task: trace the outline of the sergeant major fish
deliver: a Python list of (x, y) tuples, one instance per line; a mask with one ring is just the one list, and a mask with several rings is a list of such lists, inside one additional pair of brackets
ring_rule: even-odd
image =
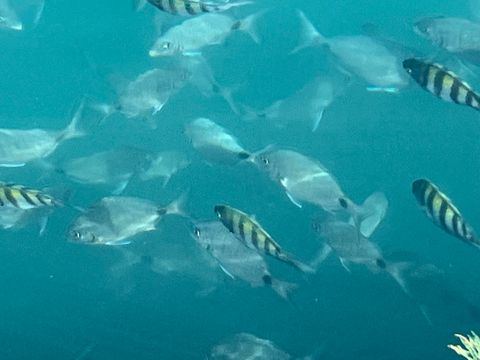
[(270, 287), (279, 295), (284, 299), (288, 299), (288, 292), (296, 286), (274, 278), (270, 273), (264, 260), (256, 250), (247, 247), (241, 242), (237, 240), (235, 235), (230, 232), (223, 224), (217, 221), (209, 222), (194, 222), (192, 229), (192, 235), (199, 245), (207, 251), (211, 256), (217, 260), (221, 268), (226, 274), (234, 279), (238, 278), (248, 283), (253, 287), (259, 287), (261, 286)]
[(258, 250), (262, 253), (269, 255), (283, 262), (292, 266), (298, 270), (304, 272), (311, 272), (314, 271), (306, 265), (298, 261), (293, 259), (282, 250), (281, 248), (263, 228), (260, 224), (244, 213), (239, 210), (227, 205), (215, 205), (214, 211), (224, 226), (249, 248)]
[(16, 184), (0, 183), (0, 209), (4, 207), (11, 207), (24, 210), (43, 207), (49, 207), (62, 206), (62, 203), (46, 193), (20, 185)]
[(184, 198), (183, 196), (176, 200), (166, 207), (159, 206), (151, 201), (139, 198), (131, 197), (115, 196), (113, 197), (106, 197), (102, 199), (78, 217), (71, 226), (68, 232), (68, 237), (70, 241), (83, 244), (96, 245), (125, 245), (130, 243), (132, 237), (140, 233), (156, 230), (156, 225), (166, 214), (183, 214), (182, 205)]
[(247, 5), (253, 3), (250, 1), (216, 3), (212, 1), (190, 0), (138, 0), (134, 2), (137, 9), (143, 7), (147, 1), (160, 10), (173, 15), (186, 16), (193, 16), (205, 13), (226, 11), (231, 8)]
[(438, 187), (428, 180), (424, 179), (417, 179), (412, 184), (412, 192), (423, 210), (434, 223), (448, 233), (470, 244), (480, 247), (480, 239), (478, 239), (473, 229), (465, 220), (463, 216), (453, 203), (444, 193), (440, 191)]
[(450, 71), (440, 64), (432, 63), (414, 58), (403, 60), (403, 66), (407, 72), (422, 88), (447, 102), (452, 102), (459, 104), (466, 105), (477, 110), (480, 110), (480, 96), (474, 91), (470, 85), (461, 79), (454, 73)]
[(19, 167), (23, 166), (27, 163), (44, 158), (52, 154), (60, 144), (67, 140), (84, 136), (84, 132), (78, 129), (78, 124), (83, 107), (83, 103), (77, 111), (69, 125), (64, 130), (58, 131), (49, 131), (41, 129), (31, 129), (27, 130), (15, 129), (0, 129), (0, 167)]

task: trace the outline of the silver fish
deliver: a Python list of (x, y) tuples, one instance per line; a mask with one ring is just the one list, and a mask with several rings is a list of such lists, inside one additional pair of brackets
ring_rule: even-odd
[(116, 149), (100, 152), (87, 156), (68, 160), (58, 171), (65, 174), (73, 181), (84, 184), (97, 185), (113, 185), (115, 188), (113, 194), (120, 194), (125, 188), (133, 176), (147, 169), (151, 160), (149, 154), (145, 151), (131, 147), (122, 147)]
[(320, 207), (330, 213), (338, 215), (344, 213), (349, 214), (364, 236), (369, 236), (384, 217), (388, 203), (383, 193), (374, 193), (367, 198), (363, 205), (359, 206), (347, 197), (332, 174), (321, 164), (317, 161), (292, 150), (268, 148), (253, 154), (248, 160), (256, 164), (258, 168), (268, 174), (272, 180), (282, 187), (291, 201), (301, 208), (303, 203), (310, 203)]
[(52, 212), (54, 208), (46, 207), (38, 208), (34, 208), (26, 210), (12, 207), (4, 207), (0, 209), (0, 228), (7, 230), (11, 230), (20, 229), (34, 223), (38, 224), (39, 228), (39, 235), (43, 234), (47, 225), (48, 217)]
[(217, 260), (222, 270), (229, 276), (234, 279), (240, 279), (248, 283), (253, 287), (270, 287), (281, 297), (287, 299), (289, 291), (293, 289), (296, 285), (278, 280), (271, 275), (268, 269), (265, 261), (258, 252), (245, 246), (227, 229), (220, 222), (214, 221), (209, 222), (196, 222), (192, 228), (192, 235), (199, 245), (208, 252), (211, 256)]
[(140, 172), (139, 177), (141, 180), (145, 181), (158, 178), (163, 178), (163, 186), (166, 186), (172, 176), (182, 169), (186, 168), (190, 163), (190, 161), (184, 153), (177, 151), (165, 151), (154, 155), (150, 162), (144, 171)]
[(74, 116), (70, 124), (64, 130), (56, 131), (51, 131), (40, 129), (31, 129), (27, 130), (15, 129), (0, 129), (0, 167), (20, 167), (30, 162), (48, 157), (55, 151), (60, 144), (67, 140), (84, 136), (84, 132), (78, 129), (78, 124), (83, 107), (83, 103)]
[(341, 64), (347, 71), (355, 74), (366, 81), (368, 85), (367, 90), (372, 91), (397, 92), (408, 85), (408, 80), (402, 68), (401, 59), (397, 57), (388, 49), (380, 43), (368, 36), (361, 35), (349, 36), (336, 36), (331, 38), (327, 38), (320, 34), (303, 13), (299, 12), (302, 25), (300, 45), (295, 48), (292, 52), (296, 52), (305, 47), (314, 46), (327, 46), (330, 52), (339, 60)]
[(242, 160), (246, 159), (251, 155), (239, 144), (237, 139), (227, 132), (227, 130), (207, 118), (198, 118), (185, 126), (185, 134), (192, 144), (195, 150), (201, 153), (208, 162), (218, 163), (232, 165), (237, 163)]
[(251, 119), (252, 115), (272, 121), (276, 124), (282, 126), (292, 123), (298, 124), (308, 121), (311, 126), (312, 131), (316, 131), (324, 114), (326, 108), (328, 108), (337, 96), (339, 96), (346, 86), (348, 80), (345, 76), (342, 80), (327, 75), (323, 76), (316, 77), (295, 93), (289, 97), (275, 102), (261, 112), (251, 113), (247, 115), (247, 119)]
[(161, 207), (150, 201), (145, 199), (130, 197), (115, 196), (113, 197), (105, 197), (78, 217), (70, 227), (67, 237), (73, 242), (91, 245), (125, 245), (131, 242), (131, 238), (138, 234), (155, 230), (158, 222), (167, 214), (183, 214), (182, 205), (184, 198), (183, 196), (173, 202), (165, 207)]
[(187, 82), (190, 75), (185, 69), (151, 69), (141, 74), (122, 88), (117, 89), (118, 96), (116, 104), (98, 104), (93, 106), (104, 114), (105, 118), (117, 112), (121, 113), (128, 118), (133, 118), (142, 117), (148, 119), (156, 114), (163, 108), (170, 98), (180, 90)]
[(226, 339), (221, 343), (214, 346), (210, 352), (208, 359), (211, 360), (242, 360), (246, 359), (253, 360), (291, 360), (293, 359), (289, 354), (278, 348), (276, 344), (269, 340), (259, 338), (254, 335), (246, 333), (240, 333)]
[(467, 19), (454, 17), (436, 16), (438, 17), (425, 17), (415, 22), (414, 27), (415, 32), (433, 43), (433, 44), (446, 50), (464, 57), (468, 60), (473, 60), (480, 64), (480, 23), (473, 22)]
[(157, 39), (149, 52), (150, 57), (167, 56), (171, 56), (176, 54), (191, 55), (198, 55), (205, 46), (216, 45), (222, 44), (227, 37), (234, 31), (238, 30), (246, 32), (258, 43), (258, 37), (255, 31), (255, 23), (260, 13), (251, 15), (242, 20), (237, 20), (229, 16), (221, 14), (211, 13), (188, 19), (180, 24), (173, 27), (168, 30)]

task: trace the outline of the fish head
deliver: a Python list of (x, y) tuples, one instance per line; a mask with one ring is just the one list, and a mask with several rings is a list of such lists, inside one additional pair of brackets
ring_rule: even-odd
[(428, 38), (432, 36), (433, 30), (433, 22), (432, 18), (423, 18), (416, 21), (413, 26), (414, 31), (419, 35), (423, 37)]
[(180, 47), (174, 43), (174, 42), (167, 39), (159, 39), (152, 48), (149, 52), (149, 57), (171, 56), (180, 51)]
[(274, 156), (273, 145), (270, 145), (265, 148), (256, 152), (251, 154), (248, 161), (253, 162), (259, 169), (268, 173), (271, 173), (274, 169), (273, 164), (274, 166)]
[(424, 63), (421, 61), (415, 58), (408, 58), (408, 59), (403, 60), (402, 65), (406, 72), (414, 79), (421, 79), (423, 75), (422, 72), (424, 68)]
[(68, 232), (67, 236), (69, 241), (75, 243), (95, 245), (101, 243), (99, 238), (95, 235), (95, 233), (87, 229), (83, 229), (78, 227), (72, 227)]
[(15, 19), (7, 18), (9, 17), (0, 16), (0, 28), (7, 28), (12, 30), (21, 31), (23, 30), (23, 24), (19, 21)]

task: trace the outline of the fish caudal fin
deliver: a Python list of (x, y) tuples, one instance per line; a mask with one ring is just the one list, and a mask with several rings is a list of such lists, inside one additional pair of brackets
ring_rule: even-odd
[(298, 10), (297, 12), (299, 16), (301, 24), (299, 44), (290, 52), (291, 54), (296, 53), (301, 50), (308, 47), (322, 45), (327, 43), (327, 39), (322, 35), (318, 31), (302, 11)]
[(324, 243), (315, 256), (310, 262), (309, 264), (311, 268), (312, 268), (316, 271), (319, 267), (328, 257), (332, 251), (331, 247), (325, 244)]
[(401, 288), (404, 292), (405, 294), (410, 295), (410, 292), (408, 288), (407, 283), (405, 279), (405, 274), (406, 270), (410, 268), (411, 264), (408, 262), (398, 262), (396, 263), (392, 263), (386, 264), (386, 270), (390, 275), (397, 283)]
[(224, 4), (218, 5), (216, 6), (223, 11), (225, 11), (231, 8), (232, 8), (253, 4), (253, 1), (239, 1), (235, 2), (229, 2)]
[(75, 113), (69, 125), (64, 129), (59, 137), (59, 141), (81, 137), (86, 135), (86, 133), (78, 128), (79, 121), (80, 121), (84, 106), (84, 102), (83, 99), (79, 107)]
[(282, 298), (286, 300), (290, 300), (290, 293), (298, 287), (296, 284), (283, 281), (275, 279), (276, 278), (271, 278), (271, 284), (269, 284), (274, 291)]
[(246, 33), (252, 38), (254, 42), (258, 44), (260, 43), (260, 39), (257, 32), (256, 24), (258, 20), (265, 12), (266, 11), (261, 11), (254, 14), (248, 16), (239, 22), (239, 25), (238, 30), (242, 31)]
[(350, 224), (355, 225), (363, 236), (369, 238), (373, 233), (385, 216), (388, 206), (388, 201), (385, 195), (380, 192), (375, 192), (368, 197), (361, 206), (359, 206), (352, 204)]
[(184, 208), (185, 208), (185, 204), (187, 200), (188, 194), (189, 193), (185, 192), (176, 199), (170, 203), (168, 206), (160, 210), (166, 214), (173, 214), (185, 217), (187, 217), (187, 215)]

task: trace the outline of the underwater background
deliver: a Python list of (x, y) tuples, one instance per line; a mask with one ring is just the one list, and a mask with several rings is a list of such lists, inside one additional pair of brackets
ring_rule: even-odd
[[(213, 345), (234, 333), (247, 332), (272, 341), (295, 358), (309, 355), (317, 350), (320, 359), (454, 359), (458, 357), (446, 345), (456, 342), (452, 334), (478, 329), (480, 323), (479, 252), (438, 229), (422, 214), (410, 191), (413, 179), (428, 177), (446, 191), (474, 227), (480, 227), (478, 212), (480, 165), (480, 115), (471, 109), (440, 101), (418, 87), (411, 86), (395, 94), (365, 91), (365, 84), (358, 79), (328, 107), (316, 133), (302, 123), (279, 128), (266, 121), (243, 121), (221, 97), (206, 98), (190, 85), (171, 98), (155, 119), (156, 127), (116, 114), (103, 123), (96, 111), (86, 106), (81, 122), (89, 135), (62, 144), (48, 159), (53, 164), (119, 145), (140, 147), (150, 151), (177, 150), (187, 153), (192, 164), (174, 176), (164, 188), (159, 181), (131, 181), (122, 195), (140, 197), (164, 205), (188, 191), (186, 211), (193, 219), (214, 220), (213, 206), (225, 202), (255, 216), (284, 247), (306, 262), (317, 252), (320, 242), (309, 224), (316, 211), (311, 205), (298, 209), (272, 181), (247, 164), (227, 166), (206, 164), (184, 137), (184, 125), (197, 117), (207, 117), (228, 129), (252, 152), (273, 144), (293, 149), (318, 160), (333, 174), (350, 198), (360, 204), (372, 191), (384, 191), (389, 201), (388, 213), (371, 238), (387, 256), (435, 266), (437, 275), (420, 277), (408, 296), (388, 274), (354, 265), (349, 273), (332, 254), (322, 263), (315, 275), (301, 276), (273, 259), (266, 259), (272, 272), (298, 284), (289, 303), (267, 288), (256, 288), (230, 279), (221, 272), (202, 267), (200, 250), (190, 235), (188, 221), (178, 217), (165, 218), (156, 231), (139, 234), (133, 244), (125, 246), (83, 246), (66, 241), (67, 228), (78, 214), (70, 207), (55, 210), (42, 237), (34, 224), (15, 231), (1, 230), (0, 359), (205, 359)], [(38, 26), (18, 32), (1, 30), (0, 83), (0, 127), (22, 129), (63, 129), (83, 98), (113, 101), (115, 94), (110, 84), (172, 61), (148, 56), (148, 50), (157, 36), (154, 19), (158, 11), (151, 5), (136, 13), (129, 1), (47, 2)], [(359, 34), (364, 23), (375, 24), (387, 37), (420, 50), (427, 58), (439, 51), (412, 31), (412, 22), (419, 17), (439, 14), (472, 18), (472, 10), (468, 2), (350, 1), (257, 1), (253, 4), (227, 12), (240, 19), (256, 11), (267, 10), (258, 23), (259, 45), (240, 32), (229, 36), (223, 44), (202, 50), (220, 84), (235, 88), (234, 100), (259, 109), (291, 94), (328, 67), (331, 61), (319, 47), (291, 54), (299, 39), (299, 21), (295, 9), (301, 9), (324, 36)], [(110, 193), (104, 189), (74, 184), (50, 169), (28, 165), (21, 168), (0, 168), (1, 180), (43, 188), (61, 186), (71, 191), (69, 202), (84, 208)], [(154, 271), (156, 261), (170, 261), (173, 270)], [(131, 263), (123, 250), (127, 246), (140, 256)]]

